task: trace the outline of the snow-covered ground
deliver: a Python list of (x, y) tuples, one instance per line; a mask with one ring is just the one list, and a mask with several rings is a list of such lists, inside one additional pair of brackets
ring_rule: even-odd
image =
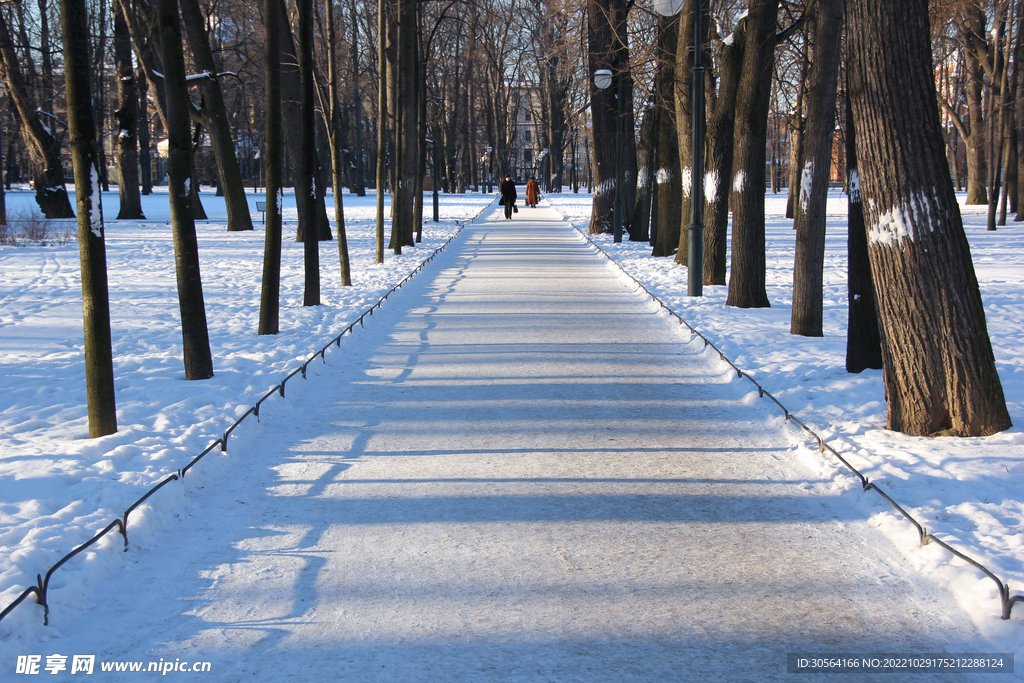
[[(335, 242), (321, 243), (322, 306), (302, 308), (302, 248), (286, 234), (282, 271), (281, 334), (271, 337), (256, 336), (264, 236), (257, 212), (254, 233), (227, 233), (222, 200), (202, 195), (210, 220), (198, 224), (201, 266), (216, 377), (204, 382), (184, 381), (166, 193), (143, 198), (147, 222), (107, 221), (107, 245), (119, 433), (91, 441), (87, 437), (77, 243), (0, 247), (0, 601), (0, 610), (59, 558), (115, 518), (152, 485), (185, 465), (281, 379), (346, 327), (458, 230), (458, 226), (495, 200), (495, 195), (441, 195), (441, 223), (424, 222), (424, 243), (396, 258), (388, 251), (383, 266), (373, 264), (375, 199), (344, 196), (354, 287), (340, 288)], [(838, 193), (831, 198), (825, 284), (825, 338), (807, 339), (788, 334), (794, 242), (791, 223), (783, 218), (784, 196), (768, 197), (768, 284), (771, 309), (742, 310), (725, 307), (725, 287), (707, 287), (699, 301), (686, 297), (686, 269), (650, 256), (649, 246), (597, 236), (596, 241), (669, 306), (715, 342), (719, 348), (939, 536), (978, 559), (1018, 591), (1024, 584), (1024, 357), (1024, 228), (1014, 223), (995, 233), (985, 232), (983, 210), (969, 206), (964, 212), (1003, 386), (1015, 428), (986, 439), (921, 439), (886, 432), (881, 372), (845, 373), (845, 200)], [(1010, 623), (1000, 621), (994, 583), (936, 546), (918, 548), (916, 532), (876, 495), (863, 493), (854, 478), (793, 431), (793, 458), (827, 478), (865, 509), (921, 573), (951, 588), (997, 651), (1022, 653), (1024, 611), (1018, 606)], [(76, 597), (117, 575), (126, 559), (114, 534), (55, 573), (51, 586), (63, 610), (75, 610)], [(128, 531), (134, 546), (158, 547), (160, 535), (174, 532), (176, 510), (185, 504), (180, 489), (171, 485), (134, 513)], [(7, 667), (9, 655), (48, 638), (31, 598), (0, 623), (0, 666)], [(591, 197), (567, 193), (546, 198), (574, 224), (586, 229)], [(223, 475), (226, 462), (208, 458), (188, 477), (200, 487), (208, 476)], [(24, 191), (6, 195), (11, 216), (32, 210), (32, 194)], [(769, 420), (781, 420), (775, 407), (751, 394)], [(105, 215), (116, 216), (117, 195), (104, 195)], [(286, 233), (294, 231), (294, 204), (285, 212)]]
[[(609, 234), (591, 238), (675, 312), (706, 336), (733, 361), (920, 521), (928, 531), (981, 562), (1010, 585), (1011, 593), (1024, 592), (1024, 293), (1024, 223), (1011, 223), (993, 233), (986, 230), (987, 207), (960, 205), (984, 302), (998, 370), (1014, 426), (1008, 431), (986, 438), (921, 438), (886, 431), (882, 371), (869, 370), (857, 375), (845, 372), (847, 313), (846, 252), (846, 196), (835, 190), (829, 196), (824, 285), (824, 338), (810, 338), (790, 335), (795, 234), (790, 220), (785, 219), (785, 194), (766, 196), (767, 291), (771, 309), (741, 309), (725, 306), (727, 286), (704, 287), (702, 298), (687, 297), (686, 267), (675, 265), (672, 258), (653, 258), (648, 244), (625, 241), (616, 245)], [(909, 561), (922, 572), (951, 587), (984, 631), (1004, 634), (1019, 653), (1022, 631), (1000, 624), (996, 583), (937, 546), (918, 547), (918, 532), (875, 493), (863, 493), (859, 481), (834, 458), (819, 454), (816, 444), (794, 429), (794, 455), (815, 471), (832, 475), (836, 487), (846, 489), (874, 514), (877, 523), (907, 554)], [(590, 195), (565, 193), (545, 197), (584, 233), (588, 228), (592, 202)], [(781, 414), (766, 398), (760, 402), (767, 414)], [(1024, 611), (1017, 605), (1012, 620), (1024, 624)]]

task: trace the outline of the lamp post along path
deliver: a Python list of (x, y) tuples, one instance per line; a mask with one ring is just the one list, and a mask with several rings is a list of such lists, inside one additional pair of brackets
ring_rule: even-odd
[[(704, 195), (705, 103), (704, 67), (702, 63), (703, 42), (702, 35), (702, 19), (704, 0), (691, 0), (694, 16), (693, 56), (691, 90), (692, 107), (691, 124), (692, 161), (691, 184), (691, 218), (687, 226), (688, 234), (687, 262), (688, 274), (688, 296), (702, 296), (703, 276), (703, 213), (705, 201)], [(663, 16), (673, 16), (682, 10), (684, 0), (654, 0), (654, 9)]]
[(613, 76), (613, 72), (608, 69), (599, 69), (594, 71), (594, 85), (601, 90), (606, 90), (615, 82), (616, 109), (615, 126), (616, 153), (615, 172), (615, 192), (613, 206), (613, 221), (612, 225), (614, 242), (622, 242), (623, 211), (622, 188), (623, 184), (622, 137), (622, 74), (621, 70)]

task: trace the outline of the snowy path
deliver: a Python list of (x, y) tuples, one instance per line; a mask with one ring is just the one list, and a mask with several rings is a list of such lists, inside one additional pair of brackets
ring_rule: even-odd
[[(266, 403), (262, 424), (239, 432), (219, 478), (190, 493), (191, 516), (171, 523), (159, 549), (136, 549), (119, 594), (95, 599), (86, 628), (57, 620), (46, 652), (95, 652), (101, 660), (204, 660), (212, 662), (212, 680), (492, 681), (786, 680), (786, 652), (970, 652), (982, 647), (969, 619), (946, 592), (929, 585), (857, 510), (791, 461), (788, 438), (744, 401), (741, 391), (620, 278), (551, 209), (523, 209), (512, 222), (497, 217), (473, 225), (322, 365), (311, 366), (310, 380), (290, 382), (288, 399)], [(927, 680), (970, 680), (959, 674)]]

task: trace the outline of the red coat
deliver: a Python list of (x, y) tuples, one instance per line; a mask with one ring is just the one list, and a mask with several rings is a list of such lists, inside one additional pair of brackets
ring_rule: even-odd
[(536, 206), (539, 199), (539, 184), (532, 178), (527, 182), (526, 189), (526, 204), (529, 206)]

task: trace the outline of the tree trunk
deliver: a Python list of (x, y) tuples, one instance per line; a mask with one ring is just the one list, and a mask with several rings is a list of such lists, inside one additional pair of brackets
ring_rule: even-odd
[(196, 68), (207, 76), (197, 81), (203, 104), (196, 115), (209, 133), (219, 176), (218, 191), (223, 190), (228, 220), (227, 231), (244, 231), (254, 229), (240, 169), (235, 152), (235, 148), (222, 90), (217, 76), (218, 70), (211, 50), (204, 17), (197, 0), (179, 0), (183, 27), (187, 36)]
[(265, 137), (266, 209), (265, 246), (258, 335), (270, 335), (279, 333), (280, 286), (282, 242), (282, 219), (281, 214), (283, 150), (281, 122), (280, 78), (280, 15), (276, 10), (277, 0), (263, 0), (265, 72), (264, 104), (265, 108)]
[(138, 133), (141, 189), (142, 196), (151, 194), (153, 185), (151, 153), (151, 144), (148, 109), (148, 79), (143, 67), (138, 69), (139, 79)]
[(972, 49), (971, 42), (976, 41), (981, 45), (986, 44), (986, 19), (984, 11), (974, 3), (968, 3), (968, 15), (965, 19), (968, 29), (967, 33), (964, 37), (967, 47), (965, 51), (966, 78), (965, 91), (970, 125), (969, 134), (966, 140), (967, 180), (967, 205), (988, 204), (986, 185), (988, 175), (985, 151), (985, 130), (983, 89), (984, 71), (977, 49)]
[(682, 202), (679, 142), (676, 120), (675, 93), (675, 62), (679, 37), (680, 17), (676, 15), (672, 17), (659, 17), (658, 22), (658, 58), (655, 86), (655, 106), (658, 112), (654, 122), (656, 143), (655, 156), (657, 163), (653, 181), (655, 189), (652, 199), (651, 236), (653, 257), (672, 256), (679, 245), (682, 222)]
[[(301, 79), (298, 53), (289, 25), (289, 16), (283, 1), (278, 1), (282, 77), (280, 94), (282, 101), (282, 126), (285, 148), (293, 169), (300, 169), (305, 154), (306, 132), (302, 127), (303, 115), (301, 108)], [(328, 240), (332, 238), (324, 200), (324, 194), (317, 161), (315, 142), (315, 130), (310, 130), (309, 143), (315, 166), (310, 176), (296, 171), (293, 178), (298, 217), (296, 241), (305, 242), (305, 236), (315, 230), (319, 240)], [(309, 210), (305, 205), (308, 200), (314, 205)]]
[[(301, 132), (301, 144), (297, 164), (298, 169), (296, 186), (306, 188), (307, 199), (311, 200), (318, 168), (315, 139), (315, 86), (313, 46), (313, 0), (297, 0), (298, 28), (298, 42), (297, 47), (299, 86), (299, 108)], [(312, 230), (303, 234), (304, 254), (304, 289), (303, 306), (320, 306), (319, 253), (319, 238)], [(315, 202), (306, 200), (300, 208), (300, 222), (308, 226), (315, 226), (317, 218)]]
[[(692, 75), (694, 44), (694, 11), (685, 11), (680, 14), (675, 60), (675, 82), (674, 95), (675, 119), (680, 170), (679, 184), (674, 188), (668, 186), (667, 191), (678, 191), (680, 195), (680, 223), (675, 263), (687, 266), (689, 229), (685, 229), (691, 218), (692, 210), (692, 179), (693, 155), (692, 134), (693, 126)], [(701, 25), (704, 32), (709, 23), (705, 15)], [(706, 42), (702, 35), (701, 46)]]
[(175, 0), (157, 0), (156, 9), (161, 48), (164, 82), (165, 110), (168, 140), (167, 174), (177, 282), (183, 341), (183, 357), (186, 379), (191, 380), (207, 379), (213, 376), (213, 368), (201, 280), (197, 239), (188, 184), (192, 171), (192, 147), (189, 110), (191, 106), (186, 86), (181, 27)]
[(629, 223), (629, 241), (649, 241), (651, 204), (651, 195), (657, 160), (656, 153), (657, 108), (651, 107), (645, 111), (639, 133), (637, 186), (636, 197)]
[(103, 221), (99, 183), (96, 129), (92, 110), (86, 33), (79, 28), (86, 25), (87, 17), (84, 0), (61, 0), (68, 117), (78, 210), (78, 228), (83, 306), (86, 382), (90, 439), (117, 432), (114, 378)]
[(745, 308), (770, 307), (765, 288), (765, 173), (767, 124), (775, 44), (775, 31), (779, 0), (751, 0), (747, 20), (743, 61), (737, 99), (733, 190), (738, 194), (733, 213), (731, 269), (727, 305)]
[(115, 161), (117, 166), (119, 195), (120, 201), (118, 219), (145, 219), (141, 204), (138, 167), (139, 162), (137, 129), (139, 116), (138, 107), (139, 100), (132, 60), (131, 39), (126, 21), (120, 12), (114, 12), (114, 55), (118, 78), (118, 108), (114, 113), (119, 128)]
[(987, 331), (984, 310), (945, 157), (937, 109), (927, 4), (888, 0), (849, 0), (848, 27), (851, 101), (857, 133), (857, 152), (868, 233), (869, 251), (883, 333), (883, 354), (889, 428), (915, 435), (946, 434), (973, 436), (993, 434), (1011, 426)]
[(803, 166), (795, 222), (796, 235), (791, 334), (818, 337), (823, 336), (823, 277), (826, 223), (826, 203), (834, 140), (837, 88), (844, 14), (844, 0), (819, 0), (815, 12), (813, 60), (809, 70), (805, 103), (807, 112), (803, 141)]
[(343, 187), (342, 180), (344, 159), (342, 153), (342, 129), (340, 123), (340, 111), (335, 44), (335, 27), (333, 5), (333, 0), (326, 0), (328, 43), (328, 67), (330, 110), (330, 126), (328, 132), (331, 144), (332, 174), (332, 182), (334, 197), (336, 226), (338, 237), (338, 244), (340, 275), (342, 286), (352, 285), (343, 206)]
[(786, 218), (793, 219), (796, 214), (796, 205), (799, 192), (803, 153), (804, 109), (804, 97), (806, 89), (806, 79), (809, 66), (808, 57), (809, 44), (810, 40), (806, 31), (802, 31), (804, 38), (802, 42), (800, 80), (796, 87), (797, 93), (796, 103), (793, 110), (787, 117), (789, 140), (789, 166), (787, 195)]
[(22, 137), (32, 162), (36, 200), (41, 211), (48, 219), (73, 218), (74, 214), (66, 191), (60, 153), (60, 141), (41, 123), (20, 65), (4, 15), (0, 12), (0, 79), (18, 122)]
[(363, 158), (363, 137), (362, 110), (358, 76), (359, 68), (358, 14), (355, 0), (350, 0), (350, 20), (352, 29), (351, 46), (352, 72), (355, 76), (352, 79), (353, 115), (354, 119), (353, 138), (354, 167), (352, 171), (352, 185), (349, 190), (360, 197), (365, 196), (365, 170)]
[[(418, 23), (416, 19), (416, 0), (397, 0), (398, 18), (397, 59), (397, 99), (395, 106), (397, 117), (395, 134), (396, 156), (396, 184), (392, 192), (392, 228), (389, 247), (396, 254), (401, 254), (402, 246), (414, 246), (413, 233), (415, 215), (415, 205), (414, 200), (415, 178), (418, 166), (417, 137), (418, 102), (416, 97), (419, 72), (416, 65)], [(460, 173), (459, 186), (464, 192), (464, 178)]]
[(869, 257), (856, 150), (856, 129), (847, 92), (846, 119), (846, 148), (848, 189), (848, 316), (846, 368), (849, 373), (859, 373), (866, 369), (881, 369), (883, 365), (876, 298)]
[(380, 264), (384, 262), (384, 197), (387, 169), (386, 159), (387, 155), (387, 67), (386, 62), (387, 4), (388, 0), (378, 0), (378, 48), (377, 52), (378, 62), (378, 99), (376, 185), (376, 227), (375, 232), (376, 240), (375, 263)]
[(726, 285), (726, 261), (728, 242), (728, 224), (734, 149), (735, 107), (740, 74), (746, 19), (741, 19), (736, 26), (731, 43), (720, 45), (719, 58), (719, 84), (716, 100), (708, 121), (707, 134), (707, 175), (713, 179), (707, 192), (704, 219), (704, 285)]

